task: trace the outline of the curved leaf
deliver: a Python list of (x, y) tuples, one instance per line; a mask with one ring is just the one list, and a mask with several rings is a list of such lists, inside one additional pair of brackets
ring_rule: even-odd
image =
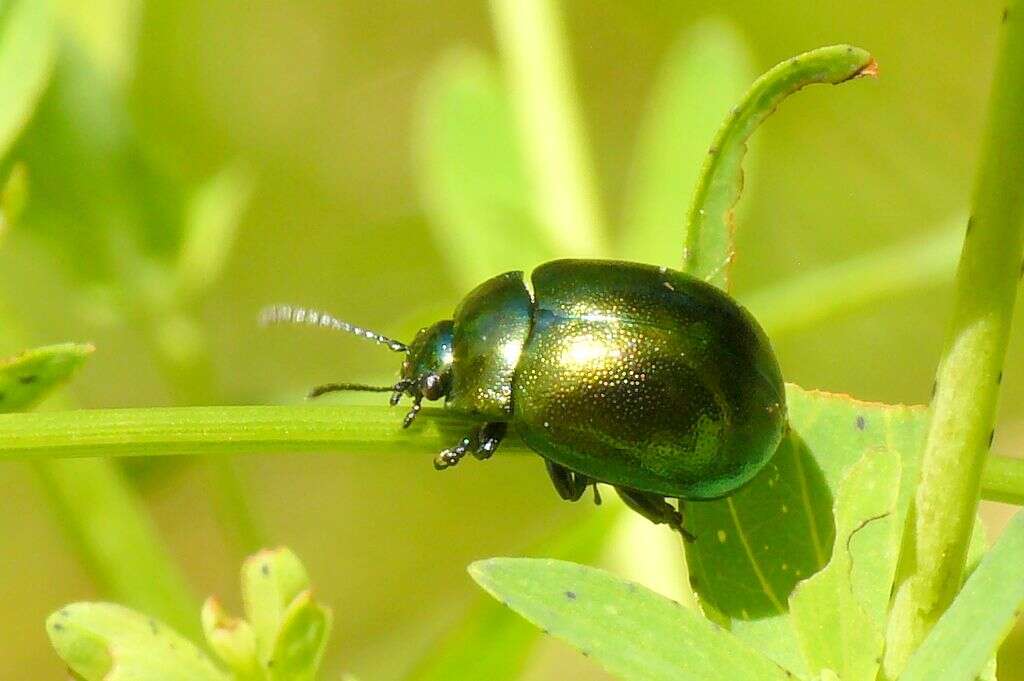
[(732, 211), (742, 191), (743, 179), (742, 162), (747, 150), (746, 142), (761, 123), (790, 95), (808, 85), (818, 83), (838, 84), (854, 78), (877, 74), (877, 66), (870, 53), (845, 44), (816, 49), (792, 58), (771, 69), (754, 83), (740, 104), (734, 108), (716, 135), (708, 154), (687, 217), (684, 253), (684, 271), (708, 281), (724, 289), (728, 288), (728, 270), (734, 256)]

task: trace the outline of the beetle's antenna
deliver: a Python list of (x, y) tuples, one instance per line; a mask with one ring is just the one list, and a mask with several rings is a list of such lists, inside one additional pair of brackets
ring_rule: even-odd
[(395, 352), (407, 352), (408, 348), (406, 344), (383, 335), (345, 322), (327, 313), (302, 307), (287, 305), (275, 305), (262, 309), (260, 316), (260, 323), (264, 326), (284, 323), (309, 325), (328, 328), (352, 334), (386, 346)]
[(351, 383), (330, 383), (315, 387), (309, 393), (307, 397), (313, 399), (327, 393), (343, 391), (384, 392), (390, 392), (394, 390), (394, 386), (375, 386), (363, 384)]

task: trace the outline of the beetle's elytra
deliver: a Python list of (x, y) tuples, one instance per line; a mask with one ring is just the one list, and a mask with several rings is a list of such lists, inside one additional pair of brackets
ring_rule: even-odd
[(483, 460), (493, 454), (510, 425), (545, 461), (556, 490), (564, 499), (579, 500), (588, 485), (612, 484), (629, 506), (655, 522), (666, 523), (683, 532), (681, 514), (665, 498), (702, 500), (726, 496), (750, 480), (773, 455), (781, 439), (786, 423), (785, 393), (779, 367), (765, 334), (754, 319), (728, 295), (700, 280), (666, 268), (618, 261), (557, 260), (534, 269), (529, 288), (522, 272), (509, 272), (485, 281), (465, 297), (452, 316), (420, 331), (408, 345), (316, 312), (285, 306), (270, 308), (263, 319), (329, 326), (360, 335), (406, 354), (397, 384), (379, 387), (336, 382), (313, 390), (313, 396), (336, 390), (390, 391), (392, 405), (407, 395), (413, 400), (403, 426), (412, 424), (423, 400), (445, 399), (445, 407), (479, 419), (480, 428), (435, 457), (436, 468), (455, 466), (467, 452)]

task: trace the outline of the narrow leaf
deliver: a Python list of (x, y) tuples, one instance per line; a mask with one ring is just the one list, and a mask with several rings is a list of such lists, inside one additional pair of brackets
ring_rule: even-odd
[(197, 295), (207, 288), (219, 278), (234, 244), (240, 220), (252, 194), (254, 182), (249, 172), (241, 165), (233, 165), (226, 168), (202, 185), (191, 199), (186, 209), (183, 240), (178, 268), (179, 284), (186, 295)]
[(638, 136), (634, 173), (627, 202), (625, 229), (621, 236), (619, 254), (626, 259), (677, 267), (679, 255), (679, 225), (688, 208), (690, 191), (695, 185), (709, 146), (718, 126), (755, 76), (749, 49), (733, 25), (721, 19), (700, 21), (683, 34), (671, 49), (663, 65)]
[(921, 646), (910, 659), (900, 677), (901, 681), (928, 681), (941, 678), (945, 681), (970, 681), (982, 672), (1024, 608), (1024, 512), (1017, 512), (995, 545), (984, 557), (949, 608), (941, 617)]
[(55, 57), (55, 29), (51, 6), (49, 0), (13, 0), (0, 10), (0, 161), (5, 158), (9, 148), (29, 119), (50, 77)]
[(327, 643), (332, 621), (331, 612), (314, 601), (311, 592), (307, 590), (294, 599), (284, 614), (271, 656), (268, 661), (266, 673), (270, 681), (314, 681)]
[(28, 187), (27, 171), (24, 164), (19, 163), (12, 168), (0, 189), (0, 239), (2, 239), (5, 231), (11, 225), (17, 222), (24, 208), (27, 199)]
[(451, 271), (464, 286), (471, 287), (499, 272), (530, 268), (555, 256), (555, 250), (539, 228), (533, 207), (532, 196), (521, 155), (511, 105), (493, 65), (483, 54), (461, 49), (450, 54), (435, 67), (423, 89), (419, 105), (415, 138), (420, 189), (436, 236)]
[(823, 674), (827, 669), (846, 681), (873, 681), (877, 674), (883, 643), (884, 620), (898, 549), (898, 528), (895, 515), (899, 483), (900, 459), (886, 449), (868, 453), (850, 468), (840, 484), (835, 506), (836, 538), (831, 559), (825, 568), (800, 584), (790, 598), (793, 625), (811, 675)]
[(0, 361), (0, 413), (4, 413), (27, 410), (41, 401), (54, 390), (67, 382), (84, 363), (86, 359), (95, 349), (92, 345), (68, 343), (37, 348), (26, 351), (14, 357)]
[(469, 573), (485, 590), (536, 625), (565, 640), (599, 662), (609, 671), (626, 679), (639, 681), (729, 679), (736, 681), (766, 681), (791, 679), (787, 672), (696, 612), (649, 590), (600, 570), (568, 562), (546, 559), (497, 558), (472, 563)]
[(733, 209), (740, 196), (743, 183), (742, 162), (747, 150), (746, 142), (756, 129), (789, 95), (810, 84), (821, 83), (838, 84), (854, 78), (876, 74), (877, 66), (870, 53), (845, 44), (813, 50), (781, 63), (760, 77), (752, 86), (738, 106), (734, 108), (714, 138), (702, 171), (687, 217), (684, 256), (684, 270), (724, 289), (728, 289), (728, 271), (734, 255)]
[(214, 666), (203, 652), (186, 639), (156, 620), (118, 605), (106, 603), (74, 603), (48, 617), (46, 628), (52, 644), (59, 655), (74, 673), (86, 681), (144, 681), (159, 679), (163, 681), (228, 681), (229, 677)]

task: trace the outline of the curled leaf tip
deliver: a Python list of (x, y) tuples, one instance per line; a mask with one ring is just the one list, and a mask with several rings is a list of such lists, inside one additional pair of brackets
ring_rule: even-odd
[(870, 57), (866, 64), (865, 64), (850, 77), (850, 79), (862, 78), (863, 77), (877, 78), (879, 74), (879, 65), (877, 61), (874, 57)]

